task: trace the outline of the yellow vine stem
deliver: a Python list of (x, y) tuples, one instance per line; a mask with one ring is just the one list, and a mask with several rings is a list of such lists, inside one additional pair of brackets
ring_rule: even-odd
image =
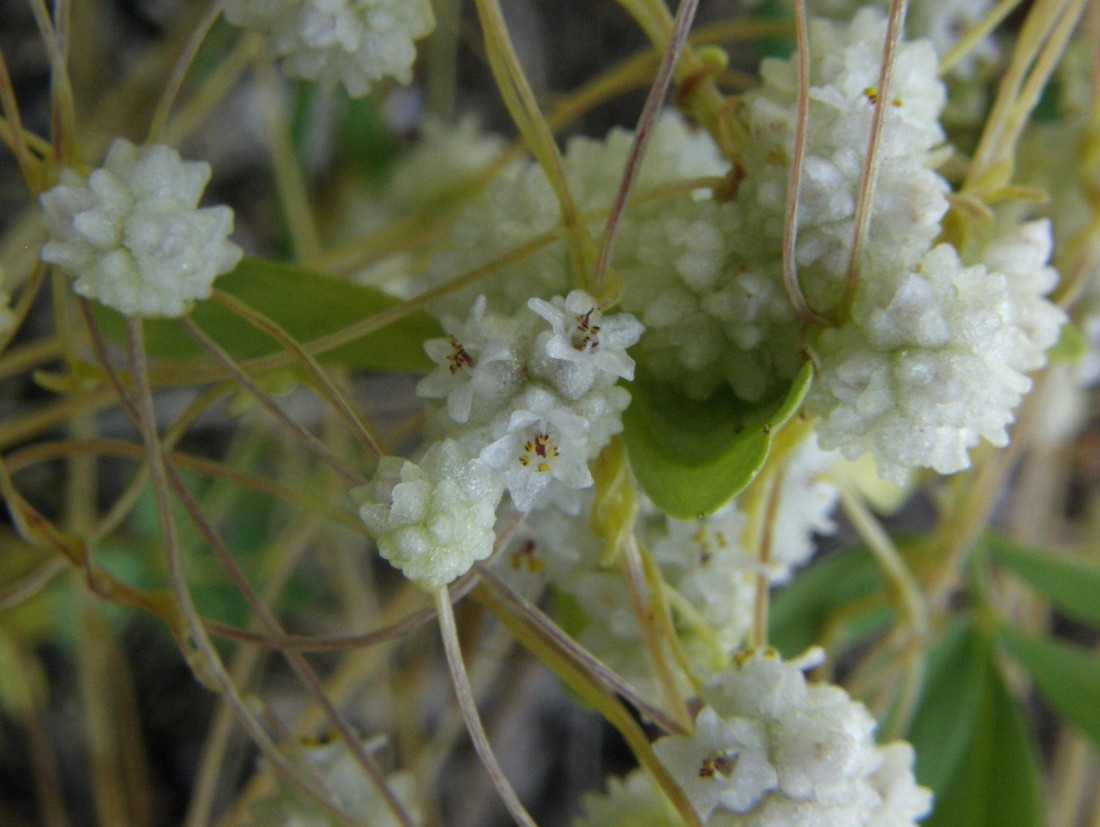
[[(681, 101), (688, 113), (708, 131), (725, 156), (736, 165), (741, 153), (741, 148), (748, 143), (749, 137), (743, 127), (733, 118), (731, 106), (716, 86), (714, 76), (717, 65), (706, 60), (692, 48), (685, 48), (675, 68), (674, 79), (684, 95)], [(618, 0), (619, 4), (633, 17), (658, 53), (664, 53), (674, 33), (674, 24), (664, 0)]]
[(230, 677), (209, 638), (191, 600), (177, 537), (177, 530), (170, 502), (168, 468), (160, 445), (146, 363), (142, 319), (127, 318), (127, 347), (134, 384), (134, 405), (148, 463), (169, 576), (173, 610), (165, 619), (196, 678), (204, 685), (221, 695), (232, 705), (242, 726), (261, 750), (289, 781), (334, 814), (341, 813), (339, 804), (322, 783), (309, 784), (277, 747)]
[(758, 558), (761, 569), (756, 575), (755, 586), (752, 638), (753, 648), (760, 650), (768, 646), (768, 630), (770, 587), (770, 579), (767, 570), (771, 562), (771, 555), (777, 517), (785, 474), (785, 467), (779, 466), (768, 482), (766, 501), (763, 514), (763, 524), (760, 531)]
[[(646, 697), (569, 636), (548, 616), (512, 589), (483, 564), (475, 564), (474, 568), (481, 582), (524, 628), (528, 629), (546, 644), (608, 691), (622, 697), (638, 710), (640, 715), (667, 734), (684, 734), (687, 730), (668, 716), (664, 710), (649, 701)], [(480, 601), (477, 592), (472, 597)]]
[(700, 0), (680, 0), (674, 23), (674, 30), (665, 49), (655, 78), (652, 83), (637, 124), (620, 183), (602, 233), (591, 280), (591, 291), (599, 303), (605, 308), (617, 303), (622, 294), (623, 286), (617, 276), (607, 284), (615, 236), (631, 190), (639, 174), (652, 131), (672, 78), (673, 69), (686, 42)]
[(513, 47), (498, 0), (475, 0), (484, 36), (487, 55), (498, 89), (517, 128), (537, 161), (543, 169), (559, 203), (562, 224), (568, 241), (574, 272), (581, 286), (592, 293), (592, 274), (590, 266), (595, 252), (594, 242), (575, 202), (566, 177), (562, 158), (549, 125), (541, 112)]
[[(520, 262), (562, 237), (565, 231), (559, 226), (494, 259), (398, 305), (336, 331), (302, 343), (302, 349), (314, 356), (350, 343), (393, 324), (461, 288), (474, 283), (502, 268)], [(223, 368), (198, 362), (151, 369), (151, 379), (156, 386), (178, 386), (224, 380), (228, 374)], [(720, 188), (726, 181), (716, 176), (674, 182), (643, 193), (630, 201), (639, 204), (707, 187)], [(288, 367), (294, 364), (293, 358), (285, 352), (244, 360), (239, 364), (244, 370), (256, 374)], [(585, 221), (595, 221), (607, 214), (605, 209), (584, 213)]]
[[(51, 84), (52, 143), (54, 156), (59, 165), (65, 167), (74, 166), (79, 160), (78, 156), (75, 103), (71, 81), (68, 74), (65, 46), (54, 23), (44, 0), (30, 0), (30, 7), (44, 44), (50, 64)], [(62, 13), (63, 9), (59, 4), (58, 11)]]
[(358, 413), (354, 404), (336, 384), (320, 364), (298, 341), (274, 321), (246, 303), (223, 291), (215, 289), (211, 298), (215, 303), (238, 316), (276, 340), (298, 363), (315, 382), (320, 393), (326, 397), (362, 446), (380, 457), (384, 452), (379, 440), (370, 425)]
[(647, 737), (639, 724), (608, 687), (574, 659), (562, 646), (562, 641), (548, 636), (545, 631), (534, 625), (505, 601), (506, 588), (484, 571), (482, 581), (473, 592), (473, 597), (490, 611), (515, 638), (618, 731), (638, 761), (647, 771), (675, 808), (688, 827), (703, 827), (688, 797), (657, 758)]
[(290, 418), (267, 392), (261, 389), (251, 377), (217, 342), (190, 319), (185, 317), (179, 320), (182, 328), (196, 343), (229, 372), (233, 379), (239, 383), (278, 421), (299, 441), (344, 478), (348, 486), (366, 485), (366, 479), (333, 453), (318, 437)]
[[(352, 756), (364, 771), (372, 784), (383, 798), (387, 807), (403, 827), (416, 827), (410, 813), (387, 782), (384, 774), (371, 757), (348, 722), (338, 711), (326, 692), (322, 683), (300, 651), (285, 649), (281, 652), (293, 671), (333, 726)], [(270, 634), (285, 635), (283, 628), (274, 615), (256, 592), (217, 532), (202, 512), (196, 500), (172, 466), (166, 466), (169, 484), (196, 527), (213, 550), (216, 557), (263, 628)], [(341, 806), (328, 804), (338, 817), (342, 814)], [(281, 719), (272, 715), (272, 721), (281, 726)], [(318, 779), (323, 787), (323, 779)]]
[(945, 75), (960, 61), (964, 58), (986, 38), (1015, 8), (1021, 4), (1022, 0), (1000, 0), (976, 25), (969, 29), (941, 59), (939, 65), (939, 72), (941, 76)]
[[(13, 375), (62, 353), (61, 342), (56, 336), (23, 346), (18, 350), (4, 355), (0, 360), (0, 378)], [(0, 337), (0, 353), (5, 350), (25, 321), (44, 282), (47, 269), (46, 264), (38, 263), (21, 291), (12, 311), (14, 321), (9, 331)]]
[[(317, 259), (303, 262), (314, 269), (346, 273), (379, 260), (395, 252), (417, 247), (444, 236), (458, 207), (453, 205), (447, 210), (441, 210), (438, 204), (401, 217), (357, 239), (325, 252)], [(649, 84), (660, 58), (650, 49), (624, 60), (612, 68), (584, 83), (553, 106), (545, 119), (555, 135), (578, 118), (618, 95)], [(695, 45), (726, 41), (744, 41), (783, 35), (789, 32), (790, 25), (780, 20), (740, 19), (717, 22), (699, 27), (688, 39)], [(522, 140), (504, 151), (453, 197), (457, 204), (481, 191), (505, 166), (523, 154)], [(214, 82), (212, 77), (203, 88)]]
[(679, 727), (690, 730), (692, 720), (661, 642), (659, 608), (653, 605), (654, 598), (634, 532), (637, 510), (637, 487), (630, 470), (625, 444), (620, 437), (614, 437), (590, 466), (594, 481), (595, 496), (591, 511), (590, 526), (595, 536), (604, 542), (599, 561), (602, 568), (618, 565), (624, 577), (636, 618), (668, 710)]
[(30, 572), (17, 581), (0, 590), (0, 612), (8, 611), (35, 597), (62, 572), (67, 570), (69, 566), (65, 559), (60, 557), (53, 557), (38, 565)]
[(801, 288), (797, 273), (796, 250), (801, 177), (806, 145), (808, 126), (809, 76), (809, 44), (806, 19), (805, 0), (797, 0), (794, 4), (797, 68), (797, 115), (784, 219), (782, 258), (784, 286), (791, 301), (805, 325), (824, 324), (825, 320), (809, 307)]
[(923, 683), (926, 648), (930, 640), (931, 628), (929, 608), (920, 586), (887, 533), (859, 496), (846, 484), (840, 484), (841, 505), (850, 521), (875, 558), (887, 581), (899, 596), (909, 632), (903, 643), (906, 666), (895, 713), (891, 719), (889, 731), (885, 733), (887, 740), (900, 737), (907, 732), (918, 701)]
[(66, 808), (57, 759), (45, 720), (45, 712), (51, 705), (49, 682), (42, 664), (34, 654), (14, 639), (0, 635), (0, 652), (9, 666), (6, 683), (5, 704), (8, 714), (24, 726), (28, 737), (29, 762), (35, 785), (36, 796), (42, 827), (70, 827), (71, 822)]
[[(695, 675), (676, 629), (672, 612), (674, 598), (669, 597), (676, 592), (665, 583), (658, 566), (646, 548), (639, 544), (638, 551), (658, 625), (664, 635), (675, 662), (681, 672), (689, 681), (697, 696), (704, 686)], [(711, 643), (717, 638), (713, 630), (704, 623), (706, 631), (701, 635)], [(696, 610), (691, 606), (694, 620), (702, 620)], [(691, 604), (679, 595), (680, 605)], [(690, 711), (684, 720), (691, 722)]]
[(276, 188), (297, 259), (316, 259), (321, 253), (322, 247), (314, 213), (309, 202), (307, 186), (293, 148), (282, 85), (270, 60), (258, 54), (254, 62), (254, 70), (260, 97), (261, 111), (271, 149), (272, 171)]
[(150, 144), (158, 143), (167, 120), (186, 76), (205, 40), (221, 13), (224, 0), (213, 0), (187, 41), (168, 78), (153, 114), (146, 142)]
[(160, 595), (150, 595), (133, 588), (114, 577), (95, 563), (82, 540), (60, 530), (25, 499), (14, 485), (5, 459), (0, 458), (0, 495), (7, 506), (16, 530), (22, 538), (35, 547), (51, 550), (83, 574), (88, 589), (104, 599), (122, 607), (136, 609), (162, 619), (168, 615), (168, 608)]
[(242, 37), (221, 63), (204, 78), (201, 84), (184, 103), (180, 104), (164, 125), (161, 137), (163, 143), (174, 146), (198, 129), (235, 86), (256, 57), (262, 45), (261, 41), (248, 37)]
[(671, 715), (680, 727), (690, 730), (693, 720), (678, 687), (676, 677), (662, 645), (657, 608), (653, 604), (653, 596), (648, 587), (636, 541), (632, 534), (620, 553), (619, 560), (637, 619), (657, 679), (665, 699), (665, 703)]
[(1014, 153), (1020, 135), (1083, 10), (1087, 0), (1038, 0), (1031, 8), (1020, 32), (1010, 63), (1001, 80), (992, 109), (986, 120), (978, 146), (960, 194), (963, 198), (989, 204), (1003, 197), (1013, 175)]
[(1100, 247), (1094, 242), (1100, 235), (1100, 4), (1094, 1), (1090, 4), (1082, 29), (1082, 38), (1089, 51), (1089, 105), (1081, 140), (1076, 149), (1077, 162), (1075, 176), (1086, 197), (1088, 217), (1079, 231), (1072, 236), (1063, 250), (1063, 257), (1073, 263), (1064, 274), (1052, 298), (1061, 306), (1067, 308), (1075, 302), (1088, 282), (1090, 275), (1100, 262)]
[(537, 827), (536, 823), (524, 807), (498, 763), (483, 727), (463, 660), (453, 609), (447, 588), (442, 588), (434, 592), (440, 631), (459, 707), (475, 748), (500, 798), (517, 823), (523, 827)]
[(879, 150), (885, 125), (886, 112), (893, 106), (890, 89), (897, 50), (900, 42), (907, 8), (907, 0), (891, 0), (885, 41), (883, 49), (872, 123), (862, 169), (855, 213), (852, 240), (843, 296), (840, 303), (838, 323), (842, 323), (848, 316), (859, 285), (865, 238), (869, 229), (872, 213), (871, 209), (879, 170)]
[[(206, 735), (186, 814), (182, 823), (184, 827), (204, 827), (212, 823), (211, 813), (219, 786), (224, 776), (224, 763), (228, 746), (235, 730), (232, 709), (222, 701), (218, 707)], [(295, 527), (290, 537), (277, 539), (275, 549), (286, 549), (278, 558), (278, 563), (268, 579), (261, 599), (266, 605), (276, 601), (293, 572), (309, 541), (316, 532), (317, 520), (311, 515)], [(258, 646), (240, 647), (235, 653), (229, 668), (231, 678), (237, 686), (247, 685), (253, 678), (256, 671), (264, 661), (267, 652)], [(250, 626), (255, 627), (259, 624), (254, 621)]]
[(33, 154), (28, 143), (28, 137), (23, 127), (17, 100), (5, 59), (0, 50), (0, 108), (5, 118), (6, 132), (0, 132), (0, 138), (14, 154), (27, 188), (33, 194), (38, 194), (42, 188), (41, 161)]

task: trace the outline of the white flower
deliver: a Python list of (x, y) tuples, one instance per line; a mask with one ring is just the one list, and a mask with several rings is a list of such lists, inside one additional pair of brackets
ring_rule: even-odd
[(289, 75), (320, 82), (330, 87), (342, 82), (351, 97), (361, 97), (369, 91), (372, 84), (386, 76), (407, 84), (411, 78), (411, 68), (416, 56), (414, 41), (430, 33), (435, 23), (430, 0), (226, 0), (225, 16), (233, 24), (259, 31), (267, 37), (267, 48), (273, 56), (284, 58), (284, 68)]
[(911, 769), (913, 754), (909, 745), (895, 744), (879, 747), (873, 739), (874, 721), (863, 705), (852, 701), (840, 687), (807, 683), (801, 671), (820, 663), (821, 650), (813, 650), (798, 661), (784, 662), (770, 649), (744, 655), (702, 692), (703, 707), (692, 735), (662, 738), (653, 745), (657, 756), (678, 781), (704, 822), (725, 827), (780, 827), (793, 824), (808, 827), (909, 827), (929, 810), (930, 794), (915, 784)]
[(503, 472), (504, 482), (517, 508), (521, 511), (528, 511), (549, 484), (555, 479), (569, 488), (584, 488), (592, 485), (593, 480), (587, 466), (588, 452), (585, 420), (570, 410), (554, 394), (532, 385), (525, 393), (508, 418), (501, 436), (481, 451), (480, 458), (489, 466)]
[(563, 300), (558, 296), (549, 302), (534, 297), (527, 303), (531, 310), (550, 323), (552, 330), (540, 334), (534, 345), (536, 373), (547, 375), (557, 390), (570, 399), (576, 399), (588, 392), (601, 376), (633, 380), (634, 362), (625, 349), (636, 343), (643, 332), (643, 326), (630, 314), (622, 313), (604, 316), (593, 297), (581, 290), (574, 290)]
[(521, 378), (522, 367), (510, 323), (496, 317), (484, 318), (485, 298), (479, 297), (465, 323), (460, 325), (452, 319), (445, 320), (443, 327), (448, 334), (447, 338), (428, 340), (423, 346), (431, 359), (439, 366), (417, 384), (418, 395), (428, 398), (446, 398), (448, 416), (457, 423), (464, 423), (471, 419), (471, 411), (475, 409), (473, 419), (477, 421), (492, 415), (516, 391)]
[(214, 279), (235, 267), (243, 252), (226, 238), (232, 230), (233, 214), (228, 207), (195, 208), (211, 173), (205, 162), (184, 162), (175, 150), (159, 144), (138, 149), (124, 139), (115, 139), (101, 168), (84, 177), (71, 170), (62, 171), (59, 184), (40, 197), (50, 225), (50, 240), (42, 247), (42, 260), (56, 264), (77, 278), (73, 288), (80, 295), (98, 300), (126, 315), (148, 317), (175, 317), (187, 314), (194, 300), (209, 297)]
[(395, 457), (383, 457), (371, 484), (353, 493), (361, 500), (360, 516), (375, 538), (381, 555), (424, 589), (433, 591), (446, 585), (466, 572), (474, 563), (490, 556), (495, 539), (494, 528), (496, 507), (502, 495), (500, 476), (469, 455), (452, 439), (433, 444), (418, 464)]
[(695, 728), (690, 736), (673, 736), (660, 739), (654, 745), (654, 752), (680, 785), (702, 820), (706, 821), (720, 804), (725, 809), (738, 812), (750, 811), (778, 782), (776, 771), (769, 761), (767, 751), (767, 732), (762, 722), (745, 719), (724, 720), (709, 706), (702, 709), (695, 721)]

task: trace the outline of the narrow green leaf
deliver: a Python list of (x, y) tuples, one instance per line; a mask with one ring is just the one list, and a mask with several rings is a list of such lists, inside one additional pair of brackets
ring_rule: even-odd
[[(937, 800), (933, 814), (925, 823), (926, 827), (990, 827), (994, 825), (1011, 825), (1015, 827), (1041, 827), (1044, 823), (1043, 778), (1036, 746), (1023, 716), (998, 670), (991, 663), (986, 667), (977, 719), (969, 745), (949, 783)], [(928, 744), (929, 749), (936, 749), (936, 744)]]
[[(266, 315), (303, 343), (343, 328), (394, 307), (402, 302), (372, 288), (356, 285), (295, 266), (246, 258), (231, 272), (218, 279), (216, 286)], [(320, 355), (321, 360), (362, 369), (396, 373), (426, 372), (433, 366), (423, 351), (423, 341), (443, 335), (435, 321), (425, 311), (418, 311), (383, 329)], [(281, 345), (237, 316), (209, 301), (198, 302), (189, 317), (236, 358), (257, 357), (280, 351)], [(160, 359), (198, 358), (204, 354), (173, 319), (148, 320), (145, 325), (146, 346), (151, 357)], [(125, 327), (122, 315), (96, 304), (96, 315), (107, 336), (119, 342), (125, 339)]]
[(938, 796), (945, 792), (955, 777), (972, 743), (986, 691), (987, 675), (991, 666), (989, 653), (990, 647), (969, 622), (960, 620), (951, 626), (929, 653), (923, 692), (907, 736), (917, 755), (916, 774), (920, 783), (930, 788)]
[(874, 558), (863, 545), (826, 556), (803, 571), (788, 585), (776, 590), (771, 601), (768, 630), (769, 641), (786, 656), (793, 657), (816, 644), (821, 644), (832, 623), (843, 623), (846, 642), (870, 635), (888, 621), (890, 612), (884, 599), (874, 600), (875, 595), (883, 596), (885, 584)]
[(807, 362), (783, 397), (752, 405), (738, 401), (726, 387), (702, 402), (691, 400), (671, 386), (639, 375), (629, 386), (634, 399), (624, 415), (624, 436), (629, 452), (631, 466), (642, 488), (658, 507), (674, 517), (686, 519), (714, 511), (746, 487), (763, 466), (774, 436), (798, 409), (812, 382), (812, 366)]
[(1026, 549), (997, 536), (986, 536), (985, 543), (994, 560), (1017, 575), (1031, 586), (1049, 598), (1058, 609), (1068, 616), (1100, 629), (1100, 564), (1050, 551)]
[(1080, 647), (1052, 640), (1032, 638), (1006, 626), (1002, 631), (1001, 637), (1008, 651), (1028, 672), (1042, 697), (1068, 722), (1079, 729), (1100, 749), (1100, 658), (1095, 653)]

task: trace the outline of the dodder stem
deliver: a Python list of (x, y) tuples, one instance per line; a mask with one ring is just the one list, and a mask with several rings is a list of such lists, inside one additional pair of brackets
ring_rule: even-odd
[(537, 827), (536, 823), (523, 806), (497, 761), (481, 722), (463, 660), (450, 596), (447, 588), (436, 590), (434, 595), (442, 640), (460, 710), (476, 750), (499, 796), (517, 823), (523, 827)]

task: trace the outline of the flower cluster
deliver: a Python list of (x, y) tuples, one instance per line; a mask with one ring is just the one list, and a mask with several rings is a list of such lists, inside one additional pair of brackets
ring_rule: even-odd
[(176, 151), (161, 144), (138, 148), (123, 139), (115, 139), (102, 166), (86, 177), (71, 170), (62, 170), (59, 184), (40, 197), (50, 225), (50, 239), (42, 248), (41, 257), (77, 277), (73, 289), (82, 296), (95, 299), (127, 315), (147, 317), (175, 317), (187, 314), (194, 300), (209, 297), (214, 279), (236, 266), (243, 252), (227, 239), (233, 228), (233, 212), (225, 206), (198, 209), (197, 204), (212, 171), (205, 162), (183, 162)]
[[(638, 314), (648, 328), (637, 356), (657, 377), (680, 385), (692, 397), (704, 398), (725, 383), (740, 397), (753, 402), (776, 394), (796, 373), (803, 359), (798, 346), (799, 320), (784, 288), (781, 253), (791, 155), (797, 118), (797, 62), (769, 59), (761, 67), (763, 85), (745, 96), (741, 117), (751, 139), (743, 149), (744, 176), (732, 197), (670, 199), (659, 215), (638, 215), (624, 225), (617, 266), (631, 285), (623, 307)], [(810, 25), (809, 130), (802, 170), (796, 258), (807, 300), (820, 313), (833, 309), (841, 294), (848, 263), (863, 159), (871, 129), (886, 22), (878, 12), (867, 9), (847, 25), (814, 19)], [(864, 258), (914, 263), (939, 232), (939, 221), (946, 208), (947, 183), (930, 169), (936, 158), (932, 150), (944, 138), (937, 119), (945, 98), (933, 50), (925, 42), (903, 43), (898, 52), (882, 138), (874, 209)]]
[(408, 84), (416, 54), (414, 42), (432, 32), (435, 20), (429, 0), (227, 0), (224, 11), (226, 18), (235, 25), (258, 31), (265, 36), (268, 50), (275, 57), (282, 58), (285, 71), (291, 76), (320, 82), (329, 87), (342, 83), (351, 97), (361, 97), (368, 93), (372, 85), (384, 76)]
[(693, 734), (662, 738), (653, 746), (656, 754), (689, 797), (701, 820), (710, 825), (756, 825), (763, 827), (797, 824), (812, 827), (831, 825), (910, 825), (930, 809), (930, 792), (917, 786), (912, 775), (913, 748), (901, 742), (878, 746), (873, 739), (874, 721), (863, 705), (852, 701), (844, 690), (836, 686), (807, 683), (802, 670), (820, 664), (820, 649), (792, 663), (784, 661), (768, 649), (744, 655), (703, 692), (705, 705), (697, 716)]
[(1025, 374), (1045, 364), (1045, 352), (1056, 340), (1065, 314), (1043, 298), (1057, 283), (1057, 272), (1047, 265), (1051, 248), (1049, 222), (1032, 222), (988, 246), (981, 264), (965, 266), (951, 245), (935, 246), (910, 270), (875, 273), (860, 290), (848, 325), (824, 331), (815, 345), (823, 368), (807, 407), (821, 418), (818, 431), (824, 445), (841, 449), (851, 459), (870, 449), (882, 476), (901, 482), (909, 468), (926, 465), (941, 473), (952, 473), (969, 466), (967, 450), (983, 438), (998, 446), (1006, 445), (1013, 409), (1032, 384)]
[(384, 456), (371, 484), (356, 493), (363, 501), (359, 514), (376, 539), (380, 554), (411, 579), (430, 590), (438, 589), (462, 574), (475, 562), (488, 557), (493, 548), (496, 505), (502, 495), (499, 479), (451, 439), (432, 444), (419, 463)]
[(621, 427), (621, 414), (630, 397), (615, 381), (633, 377), (634, 363), (625, 351), (641, 336), (642, 326), (629, 314), (604, 314), (592, 297), (580, 290), (548, 301), (532, 299), (528, 307), (509, 317), (487, 314), (485, 298), (479, 298), (463, 323), (449, 318), (444, 324), (446, 338), (427, 341), (424, 347), (437, 366), (417, 387), (423, 397), (442, 400), (433, 422), (445, 439), (432, 445), (419, 464), (385, 458), (371, 487), (361, 492), (361, 515), (378, 541), (380, 552), (426, 589), (445, 585), (492, 551), (494, 512), (505, 489), (518, 510), (528, 512), (545, 496), (555, 496), (555, 489), (581, 489), (593, 485), (588, 465)]
[[(776, 586), (789, 580), (795, 568), (806, 563), (814, 550), (814, 534), (829, 534), (835, 527), (830, 517), (839, 493), (825, 476), (837, 455), (820, 450), (812, 436), (790, 451), (780, 489), (768, 562), (759, 561), (759, 538), (751, 535), (750, 524), (737, 499), (710, 515), (690, 520), (672, 519), (644, 500), (633, 530), (657, 566), (673, 615), (679, 643), (697, 675), (711, 675), (725, 668), (732, 653), (742, 647), (751, 624), (756, 584), (760, 574)], [(587, 527), (588, 500), (567, 502), (558, 496), (528, 516), (497, 564), (497, 572), (523, 593), (533, 593), (546, 584), (568, 597), (574, 617), (561, 619), (572, 626), (580, 642), (640, 690), (655, 689), (642, 632), (622, 571), (600, 565), (604, 545)]]
[[(560, 222), (559, 203), (541, 167), (534, 163), (513, 166), (487, 186), (482, 196), (465, 209), (450, 233), (448, 249), (433, 260), (422, 286), (435, 286), (512, 251), (557, 228)], [(474, 288), (459, 290), (436, 303), (439, 314), (465, 315), (479, 294), (485, 294), (498, 312), (514, 312), (525, 306), (531, 296), (547, 297), (567, 292), (581, 275), (573, 272), (567, 243), (554, 240), (517, 263), (498, 268)], [(728, 167), (706, 133), (692, 131), (681, 118), (670, 112), (661, 116), (655, 126), (634, 192), (641, 194), (665, 184), (690, 179), (723, 175)], [(603, 141), (582, 137), (571, 138), (564, 154), (564, 172), (579, 209), (594, 216), (590, 225), (595, 236), (603, 224), (602, 214), (614, 201), (633, 137), (630, 132), (614, 128)], [(636, 204), (627, 212), (626, 225), (642, 215), (659, 215), (665, 210), (667, 198), (645, 204)], [(616, 248), (623, 250), (630, 245), (625, 238)]]

